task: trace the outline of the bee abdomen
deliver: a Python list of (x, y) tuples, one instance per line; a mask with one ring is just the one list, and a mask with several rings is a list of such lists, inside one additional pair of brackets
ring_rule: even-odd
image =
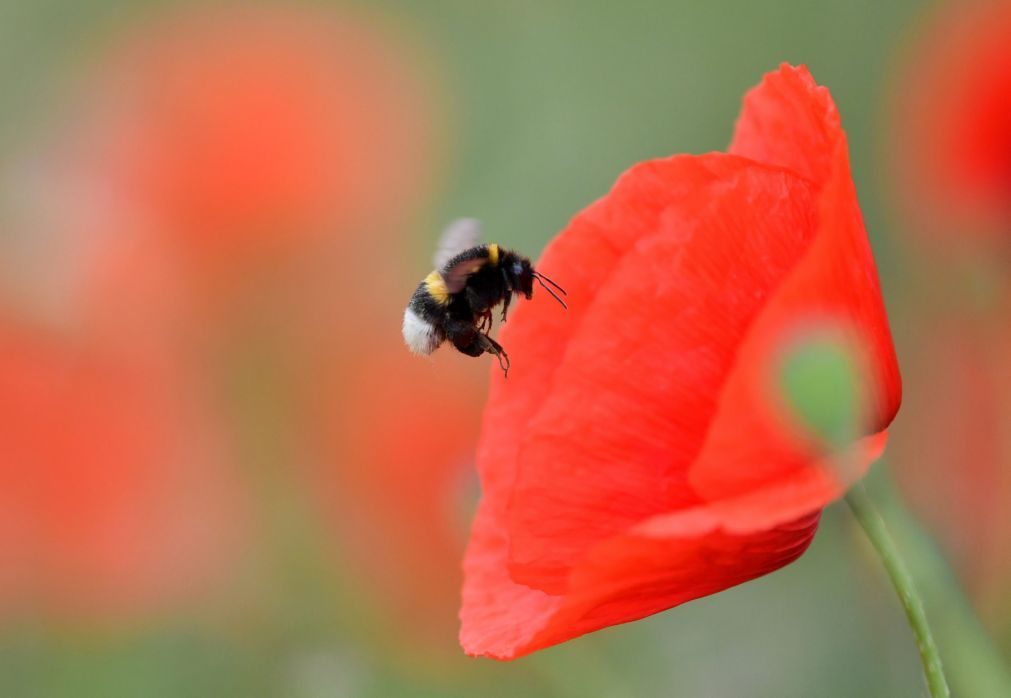
[(413, 353), (421, 355), (428, 355), (435, 351), (446, 338), (445, 332), (437, 321), (431, 315), (431, 310), (425, 306), (432, 304), (424, 281), (416, 291), (405, 311), (402, 328), (402, 332), (406, 345)]

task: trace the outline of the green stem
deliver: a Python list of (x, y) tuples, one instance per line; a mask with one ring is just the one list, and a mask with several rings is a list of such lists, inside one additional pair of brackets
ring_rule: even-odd
[(927, 621), (922, 600), (915, 587), (911, 576), (895, 545), (894, 541), (884, 522), (867, 493), (862, 483), (858, 483), (850, 489), (846, 497), (847, 502), (879, 555), (898, 595), (916, 640), (926, 677), (927, 684), (932, 698), (950, 698), (950, 693), (938, 650)]
[(952, 570), (930, 538), (920, 531), (916, 523), (902, 505), (887, 478), (878, 477), (873, 490), (880, 509), (901, 549), (918, 585), (931, 618), (952, 690), (955, 695), (990, 698), (1011, 696), (1011, 672), (966, 598)]

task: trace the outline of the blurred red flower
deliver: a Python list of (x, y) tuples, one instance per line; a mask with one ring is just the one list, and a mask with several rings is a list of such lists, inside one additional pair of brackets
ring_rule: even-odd
[[(461, 642), (466, 652), (507, 660), (609, 625), (637, 619), (771, 572), (803, 554), (816, 529), (821, 508), (844, 492), (850, 477), (860, 476), (885, 445), (886, 430), (900, 404), (900, 380), (875, 268), (851, 179), (845, 135), (829, 91), (816, 85), (805, 68), (781, 67), (747, 95), (729, 155), (680, 156), (638, 164), (622, 176), (609, 194), (579, 214), (545, 251), (539, 268), (565, 286), (573, 303), (565, 315), (552, 303), (523, 304), (501, 333), (514, 365), (507, 381), (494, 374), (477, 457), (484, 492), (465, 561)], [(860, 349), (862, 437), (847, 447), (845, 473), (823, 443), (803, 433), (778, 393), (775, 370), (786, 344), (806, 327), (823, 324), (839, 329)]]
[[(957, 314), (938, 314), (935, 309), (915, 343), (905, 369), (910, 379), (902, 417), (894, 426), (892, 470), (912, 506), (936, 536), (976, 604), (984, 611), (981, 615), (991, 626), (1011, 624), (1011, 596), (1007, 595), (1011, 578), (1011, 507), (1011, 433), (1006, 426), (1011, 422), (1011, 329), (1007, 322), (987, 322), (962, 310)], [(1006, 301), (993, 316), (1007, 318), (1010, 307)]]
[[(12, 246), (22, 257), (7, 266), (27, 269), (3, 289), (5, 303), (48, 312), (52, 295), (61, 334), (30, 335), (0, 323), (0, 384), (6, 393), (0, 429), (0, 555), (0, 596), (50, 612), (66, 606), (100, 613), (146, 609), (200, 594), (228, 574), (245, 551), (245, 513), (265, 432), (277, 440), (294, 430), (287, 383), (265, 385), (339, 329), (341, 345), (362, 353), (376, 338), (360, 321), (358, 296), (377, 296), (392, 272), (388, 242), (427, 190), (438, 146), (423, 58), (405, 37), (366, 16), (308, 7), (194, 7), (126, 26), (85, 77), (62, 132), (14, 165), (22, 245)], [(346, 452), (358, 462), (342, 461), (362, 495), (346, 492), (349, 508), (363, 501), (386, 507), (357, 477), (362, 471), (392, 476), (394, 465), (357, 441)], [(404, 541), (403, 550), (421, 550), (410, 534), (432, 522), (404, 494), (388, 538)], [(390, 406), (373, 403), (350, 366), (347, 409), (375, 416)], [(247, 388), (271, 400), (270, 427), (246, 423)], [(463, 419), (439, 445), (455, 459), (453, 444), (472, 438), (477, 426)], [(286, 452), (262, 457), (288, 477), (299, 443)], [(445, 558), (457, 556), (441, 532), (431, 531)], [(462, 385), (446, 411), (474, 400)], [(254, 461), (246, 472), (235, 470), (237, 452)], [(419, 392), (438, 390), (436, 383), (420, 381)], [(369, 363), (360, 372), (388, 377)], [(400, 348), (396, 326), (386, 345)], [(366, 428), (354, 434), (382, 441)]]
[(900, 187), (910, 215), (919, 229), (963, 237), (1007, 236), (1011, 228), (1011, 5), (1004, 1), (945, 2), (928, 17), (911, 47), (896, 82), (893, 137), (897, 150), (897, 166)]
[(313, 488), (356, 581), (364, 587), (386, 624), (395, 627), (394, 637), (424, 644), (435, 652), (450, 652), (454, 646), (451, 618), (458, 599), (461, 576), (458, 563), (465, 544), (464, 492), (478, 430), (486, 366), (447, 354), (425, 362), (406, 352), (400, 344), (374, 333), (379, 347), (368, 355), (331, 362), (330, 370), (316, 375), (315, 384), (322, 402), (317, 413), (325, 452)]
[(0, 410), (0, 595), (17, 612), (64, 612), (102, 620), (157, 610), (205, 595), (234, 563), (242, 533), (241, 496), (227, 457), (227, 446), (213, 428), (207, 409), (186, 386), (186, 378), (153, 355), (140, 356), (26, 329), (8, 321), (0, 329), (0, 391), (5, 395)]
[(286, 252), (312, 250), (312, 244), (352, 230), (366, 236), (397, 222), (426, 189), (424, 180), (433, 160), (432, 114), (422, 64), (407, 42), (371, 20), (311, 7), (236, 8), (197, 8), (133, 28), (97, 67), (84, 89), (90, 108), (84, 133), (94, 177), (103, 172), (128, 209), (146, 217), (175, 243), (190, 265), (219, 284), (227, 272), (247, 273), (258, 264), (276, 265)]

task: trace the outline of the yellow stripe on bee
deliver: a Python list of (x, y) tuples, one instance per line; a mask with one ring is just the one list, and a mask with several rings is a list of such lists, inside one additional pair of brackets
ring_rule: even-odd
[(424, 280), (425, 285), (428, 292), (439, 304), (444, 305), (448, 304), (450, 299), (448, 290), (444, 280), (437, 270), (431, 272)]
[(490, 263), (494, 266), (498, 264), (500, 251), (497, 244), (492, 243), (487, 246), (488, 252), (488, 258)]

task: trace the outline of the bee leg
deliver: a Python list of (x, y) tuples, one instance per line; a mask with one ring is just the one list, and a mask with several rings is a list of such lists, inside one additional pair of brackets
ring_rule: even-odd
[(485, 351), (496, 356), (506, 379), (511, 363), (508, 355), (500, 344), (490, 337), (483, 334), (481, 338), (486, 345)]
[(506, 322), (508, 310), (511, 302), (512, 297), (512, 293), (508, 289), (503, 301), (503, 306), (501, 314), (501, 321)]
[(486, 350), (481, 344), (478, 338), (485, 336), (475, 332), (470, 337), (462, 336), (451, 338), (452, 343), (458, 351), (469, 356), (476, 357), (481, 356)]
[(487, 335), (478, 331), (475, 325), (459, 321), (453, 321), (447, 324), (446, 331), (447, 338), (451, 341), (457, 350), (469, 356), (478, 357), (485, 353), (490, 353), (496, 356), (502, 369), (507, 377), (510, 364), (508, 356), (501, 345)]
[(490, 310), (487, 310), (480, 314), (481, 319), (477, 327), (478, 331), (486, 334), (491, 330), (493, 322), (492, 314)]

